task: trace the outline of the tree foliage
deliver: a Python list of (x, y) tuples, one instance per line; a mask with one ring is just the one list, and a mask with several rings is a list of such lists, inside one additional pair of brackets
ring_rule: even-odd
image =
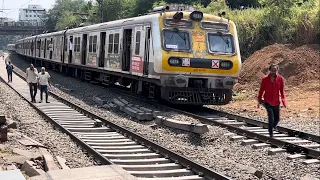
[[(320, 31), (320, 19), (319, 4), (318, 0), (103, 0), (102, 6), (103, 12), (103, 18), (105, 22), (120, 19), (132, 17), (149, 12), (152, 8), (169, 3), (175, 3), (192, 4), (200, 9), (204, 12), (216, 15), (224, 11), (227, 13), (226, 17), (235, 22), (237, 26), (239, 40), (241, 52), (244, 57), (247, 57), (255, 51), (262, 48), (267, 45), (275, 43), (319, 43)], [(54, 7), (50, 10), (46, 19), (47, 28), (53, 30), (60, 30), (69, 27), (76, 27), (86, 20), (86, 23), (96, 23), (100, 22), (100, 12), (96, 0), (56, 0)]]

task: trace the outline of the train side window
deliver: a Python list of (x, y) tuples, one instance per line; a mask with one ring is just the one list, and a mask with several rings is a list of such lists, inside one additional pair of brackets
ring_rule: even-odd
[(77, 49), (78, 47), (77, 52), (80, 52), (80, 47), (81, 39), (82, 38), (78, 37), (78, 42)]
[(93, 36), (90, 36), (89, 39), (89, 52), (92, 52), (92, 48)]
[(135, 50), (135, 54), (138, 55), (140, 54), (140, 43), (141, 37), (140, 39), (141, 33), (142, 32), (138, 31), (136, 33), (136, 37)]
[(74, 52), (77, 52), (77, 38), (75, 38), (74, 43)]
[(108, 53), (111, 54), (113, 50), (113, 37), (114, 35), (113, 34), (109, 34), (109, 38), (108, 49)]
[(97, 48), (97, 35), (96, 35), (94, 36), (93, 37), (93, 43), (92, 48), (93, 46), (93, 52), (96, 52)]
[(117, 54), (119, 53), (119, 33), (117, 33), (115, 34), (114, 43), (114, 53)]

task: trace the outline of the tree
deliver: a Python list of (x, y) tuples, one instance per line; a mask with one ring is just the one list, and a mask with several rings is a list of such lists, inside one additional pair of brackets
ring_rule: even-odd
[(56, 0), (56, 1), (52, 9), (50, 9), (46, 18), (46, 23), (47, 29), (52, 30), (61, 30), (66, 28), (67, 27), (79, 25), (81, 23), (81, 19), (79, 15), (79, 13), (88, 13), (89, 9), (87, 8), (92, 8), (92, 4), (90, 1), (88, 2), (84, 0)]

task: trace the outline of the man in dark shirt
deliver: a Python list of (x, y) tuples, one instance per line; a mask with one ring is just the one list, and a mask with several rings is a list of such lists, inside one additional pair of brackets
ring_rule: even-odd
[[(278, 73), (279, 68), (278, 65), (272, 64), (269, 68), (269, 74), (264, 77), (263, 78), (261, 83), (259, 92), (258, 97), (258, 103), (257, 107), (259, 108), (261, 103), (264, 103), (268, 116), (268, 128), (270, 137), (273, 137), (273, 129), (275, 129), (280, 119), (280, 97), (279, 97), (281, 94), (281, 99), (284, 107), (287, 107), (287, 105), (284, 92), (284, 78), (280, 75)], [(262, 96), (264, 93), (264, 100), (262, 100)]]

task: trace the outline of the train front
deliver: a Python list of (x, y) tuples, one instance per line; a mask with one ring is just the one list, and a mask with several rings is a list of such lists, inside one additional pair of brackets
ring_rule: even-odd
[(192, 8), (187, 6), (184, 11), (174, 11), (161, 13), (159, 17), (162, 50), (160, 64), (155, 67), (155, 71), (161, 72), (161, 97), (165, 100), (177, 104), (202, 105), (223, 105), (229, 103), (232, 98), (232, 90), (241, 69), (241, 60), (236, 27), (232, 21), (216, 16), (205, 14), (199, 11), (185, 11)]

